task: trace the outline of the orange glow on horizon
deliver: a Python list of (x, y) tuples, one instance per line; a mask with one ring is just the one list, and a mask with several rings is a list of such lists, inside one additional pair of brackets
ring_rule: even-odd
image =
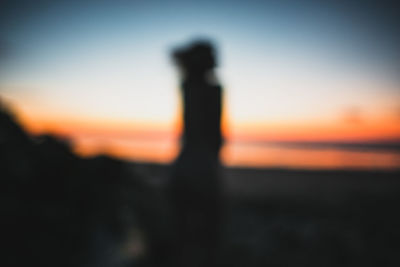
[[(258, 142), (266, 144), (268, 142), (349, 142), (400, 141), (400, 125), (395, 118), (383, 118), (362, 123), (349, 123), (344, 121), (295, 123), (268, 123), (261, 124), (251, 123), (233, 124), (229, 125), (225, 116), (222, 123), (223, 132), (228, 143), (221, 152), (221, 157), (224, 163), (229, 166), (276, 166), (296, 168), (334, 168), (339, 166), (346, 168), (352, 167), (367, 168), (398, 168), (400, 164), (400, 154), (395, 152), (376, 153), (372, 152), (338, 151), (334, 149), (315, 150), (307, 148), (288, 148), (254, 145)], [(91, 156), (102, 154), (114, 156), (123, 159), (167, 163), (172, 162), (179, 152), (179, 146), (178, 142), (181, 129), (181, 123), (178, 119), (171, 123), (118, 121), (112, 120), (65, 118), (29, 116), (22, 112), (17, 112), (16, 115), (26, 130), (32, 134), (38, 134), (49, 133), (72, 140), (74, 152), (83, 156)], [(242, 143), (251, 145), (239, 145)]]
[[(222, 133), (228, 141), (251, 142), (347, 142), (364, 142), (380, 140), (385, 141), (400, 140), (400, 118), (390, 117), (381, 117), (358, 123), (351, 123), (341, 120), (320, 122), (320, 121), (289, 122), (251, 123), (229, 123), (227, 116), (223, 116), (222, 121)], [(169, 139), (178, 139), (182, 128), (182, 123), (178, 118), (171, 122), (143, 121), (136, 121), (84, 118), (82, 119), (69, 117), (65, 118), (46, 116), (48, 117), (30, 116), (23, 112), (19, 111), (17, 116), (27, 131), (33, 134), (38, 134), (49, 133), (69, 138), (90, 137), (99, 137), (107, 139), (115, 138), (136, 139), (150, 139), (154, 140)]]
[(379, 118), (381, 119), (372, 120), (362, 123), (349, 123), (342, 121), (322, 122), (286, 123), (254, 124), (246, 124), (238, 125), (235, 130), (230, 137), (235, 140), (248, 142), (255, 141), (263, 141), (268, 142), (272, 141), (283, 142), (366, 142), (380, 140), (400, 140), (400, 120), (392, 118)]

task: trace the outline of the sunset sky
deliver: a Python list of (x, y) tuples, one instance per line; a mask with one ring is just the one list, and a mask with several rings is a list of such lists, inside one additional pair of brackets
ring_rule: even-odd
[(178, 79), (169, 57), (172, 48), (198, 37), (211, 38), (217, 45), (220, 63), (217, 72), (224, 87), (225, 102), (223, 131), (227, 139), (233, 142), (296, 141), (363, 142), (393, 140), (400, 140), (400, 51), (400, 37), (396, 11), (389, 6), (366, 1), (361, 5), (357, 2), (321, 4), (315, 1), (47, 1), (16, 0), (0, 3), (0, 96), (9, 103), (29, 130), (35, 132), (50, 131), (73, 138), (79, 143), (88, 143), (94, 136), (105, 145), (109, 140), (126, 139), (158, 142), (176, 139), (179, 134), (180, 105)]

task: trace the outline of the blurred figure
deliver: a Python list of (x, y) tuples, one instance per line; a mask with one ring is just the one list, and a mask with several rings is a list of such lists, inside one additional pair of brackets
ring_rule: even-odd
[(172, 55), (174, 60), (180, 71), (182, 80), (183, 118), (184, 125), (182, 139), (182, 147), (181, 152), (173, 166), (170, 188), (171, 192), (172, 204), (176, 212), (177, 240), (177, 257), (179, 266), (212, 266), (216, 264), (216, 254), (219, 241), (221, 206), (220, 180), (219, 176), (220, 168), (219, 153), (222, 142), (221, 130), (222, 90), (217, 81), (213, 70), (216, 66), (215, 52), (211, 44), (206, 41), (197, 41), (186, 47), (175, 50)]

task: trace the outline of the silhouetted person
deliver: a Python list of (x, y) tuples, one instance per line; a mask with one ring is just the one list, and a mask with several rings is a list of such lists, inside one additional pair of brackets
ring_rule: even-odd
[(222, 90), (215, 78), (213, 70), (216, 66), (214, 50), (210, 43), (202, 41), (193, 43), (185, 48), (174, 51), (173, 57), (181, 72), (182, 78), (183, 120), (184, 124), (182, 138), (182, 147), (181, 152), (174, 164), (171, 183), (172, 203), (176, 210), (178, 242), (177, 252), (180, 266), (215, 266), (219, 235), (221, 194), (220, 190), (219, 167), (220, 169), (219, 153), (222, 142), (221, 131)]

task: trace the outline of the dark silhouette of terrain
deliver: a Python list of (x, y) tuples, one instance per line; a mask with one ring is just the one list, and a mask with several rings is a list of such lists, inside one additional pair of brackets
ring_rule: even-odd
[[(219, 266), (232, 266), (236, 267), (249, 266), (326, 266), (330, 267), (349, 266), (399, 266), (400, 215), (397, 211), (400, 204), (400, 171), (323, 170), (305, 170), (246, 168), (225, 168), (222, 182), (226, 197), (224, 223), (221, 231), (222, 247), (219, 253)], [(142, 168), (151, 170), (153, 177), (161, 177), (170, 167), (166, 165), (150, 164), (142, 164)]]
[(159, 266), (158, 261), (167, 262), (169, 255), (168, 247), (173, 237), (166, 237), (172, 232), (167, 228), (169, 218), (158, 194), (142, 181), (133, 169), (124, 162), (104, 156), (86, 159), (74, 155), (66, 142), (51, 136), (31, 137), (22, 130), (13, 117), (1, 106), (0, 113), (0, 188), (1, 224), (0, 233), (2, 246), (7, 252), (0, 260), (0, 266), (131, 266), (132, 262), (137, 266)]

